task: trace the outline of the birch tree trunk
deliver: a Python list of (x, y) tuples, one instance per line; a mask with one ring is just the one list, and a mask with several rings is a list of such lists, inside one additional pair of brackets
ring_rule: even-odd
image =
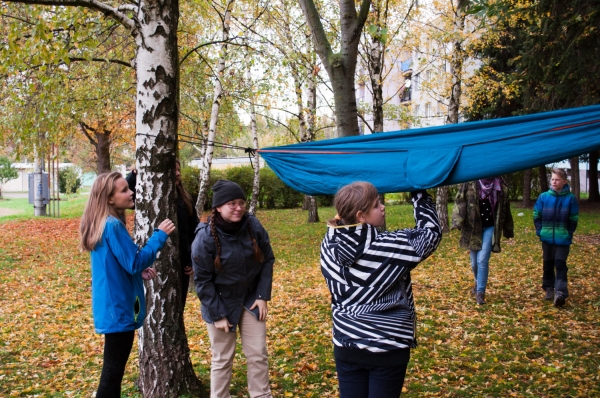
[(255, 214), (258, 202), (260, 187), (260, 158), (257, 151), (259, 147), (258, 144), (258, 135), (256, 119), (256, 114), (254, 100), (254, 94), (250, 69), (249, 67), (246, 76), (248, 81), (250, 84), (250, 106), (251, 126), (251, 130), (254, 153), (254, 165), (253, 169), (254, 173), (252, 195), (249, 208), (249, 213)]
[(208, 193), (210, 178), (210, 173), (214, 149), (213, 143), (215, 139), (221, 99), (223, 92), (221, 79), (222, 79), (227, 54), (230, 26), (231, 10), (233, 6), (234, 0), (228, 0), (223, 20), (222, 31), (222, 45), (215, 78), (215, 83), (213, 101), (207, 139), (207, 146), (205, 155), (203, 158), (200, 172), (199, 193), (197, 200), (196, 207), (198, 214), (202, 214)]
[[(136, 165), (138, 172), (136, 191), (135, 234), (136, 242), (142, 246), (159, 223), (168, 218), (176, 222), (175, 157), (177, 145), (178, 110), (177, 98), (178, 64), (177, 32), (179, 13), (178, 0), (140, 1), (135, 24), (137, 84), (136, 121)], [(146, 282), (147, 317), (138, 335), (140, 374), (138, 385), (144, 397), (176, 397), (185, 394), (199, 394), (200, 383), (193, 371), (183, 320), (181, 301), (180, 273), (178, 235), (173, 233), (154, 264), (158, 274), (156, 278)]]
[[(316, 60), (314, 56), (314, 52), (311, 52), (313, 56), (313, 67), (310, 71), (307, 81), (308, 86), (307, 89), (307, 105), (305, 109), (307, 114), (306, 121), (307, 126), (304, 138), (303, 139), (304, 142), (309, 142), (314, 139), (316, 118), (316, 80), (318, 72), (318, 68), (316, 64)], [(305, 202), (307, 205), (308, 214), (307, 223), (315, 223), (319, 222), (318, 207), (316, 197), (307, 194)]]
[[(448, 109), (447, 124), (456, 124), (459, 120), (460, 103), (462, 91), (461, 82), (462, 84), (463, 65), (465, 54), (463, 49), (461, 40), (457, 39), (453, 45), (453, 50), (450, 63), (452, 78), (452, 84)], [(441, 225), (443, 234), (450, 231), (449, 226), (448, 208), (449, 190), (448, 186), (437, 187), (436, 202), (436, 209)], [(459, 34), (464, 31), (465, 21), (466, 15), (464, 11), (464, 6), (459, 0), (459, 4), (456, 10), (455, 31)]]
[(589, 169), (588, 177), (589, 183), (588, 187), (589, 187), (588, 191), (589, 193), (588, 202), (592, 202), (596, 203), (600, 202), (600, 198), (598, 178), (598, 165), (599, 151), (592, 151), (589, 155)]

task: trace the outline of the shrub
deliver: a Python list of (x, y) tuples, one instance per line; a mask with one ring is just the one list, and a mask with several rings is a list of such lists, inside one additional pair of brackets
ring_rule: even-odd
[(69, 194), (76, 193), (78, 189), (82, 186), (81, 176), (79, 170), (75, 167), (64, 167), (59, 170), (59, 192), (65, 194)]
[[(265, 207), (271, 209), (276, 207), (291, 208), (300, 206), (303, 199), (303, 194), (285, 185), (275, 174), (271, 169), (267, 168), (260, 169), (260, 188), (258, 198), (260, 208)], [(249, 201), (252, 193), (254, 176), (254, 172), (251, 166), (241, 166), (222, 170), (215, 169), (211, 170), (209, 188), (220, 179), (226, 179), (237, 183), (245, 192)], [(181, 171), (182, 183), (187, 191), (196, 199), (199, 192), (199, 179), (200, 169), (193, 167), (184, 167)], [(209, 190), (204, 210), (209, 210), (212, 203), (212, 191)]]

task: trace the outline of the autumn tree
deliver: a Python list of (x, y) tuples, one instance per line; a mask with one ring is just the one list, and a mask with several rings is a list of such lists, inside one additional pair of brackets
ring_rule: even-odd
[[(478, 78), (471, 96), (468, 112), (474, 119), (533, 113), (596, 104), (600, 98), (600, 86), (597, 61), (600, 42), (598, 1), (573, 0), (562, 2), (547, 0), (538, 2), (526, 1), (503, 0), (498, 2), (482, 1), (477, 8), (486, 18), (489, 28), (477, 49), (483, 62), (477, 73)], [(572, 158), (573, 174), (578, 168), (579, 160)], [(598, 197), (597, 188), (590, 198)]]
[[(175, 158), (177, 145), (178, 111), (178, 98), (177, 91), (179, 75), (177, 36), (179, 17), (179, 3), (175, 1), (144, 0), (136, 3), (103, 2), (94, 0), (10, 0), (9, 3), (20, 3), (32, 8), (35, 4), (50, 7), (40, 8), (39, 15), (71, 7), (100, 21), (114, 21), (114, 30), (126, 33), (133, 45), (135, 53), (131, 62), (136, 72), (135, 104), (136, 108), (136, 166), (138, 170), (135, 221), (135, 238), (138, 244), (143, 244), (158, 224), (166, 218), (176, 220), (175, 191)], [(178, 240), (176, 234), (169, 241), (154, 264), (160, 276), (146, 283), (146, 290), (149, 316), (139, 334), (140, 362), (140, 373), (139, 386), (144, 396), (178, 396), (185, 393), (198, 394), (200, 384), (194, 373), (190, 360), (180, 304)], [(65, 51), (72, 49), (75, 54), (91, 57), (92, 48), (76, 46), (79, 38), (76, 34), (72, 39), (73, 45), (61, 51), (48, 51), (44, 53), (58, 55), (41, 64), (40, 68), (65, 63)], [(45, 18), (38, 18), (35, 26), (43, 26)], [(10, 77), (20, 78), (17, 70)], [(3, 52), (16, 50), (4, 47)]]
[(357, 11), (355, 0), (339, 0), (339, 37), (335, 38), (339, 43), (339, 51), (334, 51), (334, 47), (323, 26), (321, 18), (321, 13), (313, 0), (300, 0), (300, 4), (310, 30), (314, 47), (329, 77), (333, 92), (335, 107), (335, 117), (339, 136), (352, 136), (359, 135), (358, 116), (355, 88), (355, 75), (358, 52), (358, 46), (363, 28), (369, 14), (370, 0), (362, 0)]

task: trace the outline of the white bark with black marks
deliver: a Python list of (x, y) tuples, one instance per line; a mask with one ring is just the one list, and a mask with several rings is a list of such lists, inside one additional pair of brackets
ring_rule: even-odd
[(199, 191), (196, 207), (198, 214), (202, 213), (208, 194), (210, 179), (210, 172), (212, 163), (214, 148), (213, 143), (215, 139), (221, 101), (223, 93), (221, 78), (222, 78), (225, 67), (230, 27), (230, 23), (231, 13), (234, 1), (229, 0), (227, 4), (225, 13), (222, 22), (222, 44), (216, 72), (212, 107), (207, 140), (208, 141), (205, 154), (203, 158), (200, 172)]

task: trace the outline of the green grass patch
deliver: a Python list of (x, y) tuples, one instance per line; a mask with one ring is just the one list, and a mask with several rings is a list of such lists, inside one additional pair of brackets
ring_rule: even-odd
[[(9, 198), (0, 200), (0, 223), (9, 221), (24, 220), (30, 219), (34, 217), (34, 208), (32, 204), (29, 204), (28, 198)], [(61, 198), (57, 208), (54, 201), (47, 205), (47, 215), (52, 211), (60, 214), (60, 218), (67, 218), (80, 217), (83, 212), (88, 196), (84, 192), (79, 194), (67, 195)]]

